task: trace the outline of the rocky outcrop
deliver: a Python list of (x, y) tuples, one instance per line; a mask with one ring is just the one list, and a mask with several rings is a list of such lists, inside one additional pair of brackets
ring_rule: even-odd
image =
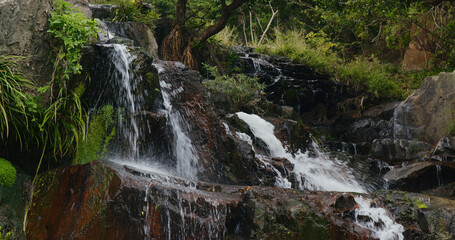
[(312, 69), (305, 65), (291, 62), (288, 58), (271, 56), (255, 53), (254, 49), (236, 46), (232, 48), (239, 56), (236, 66), (243, 70), (244, 73), (251, 76), (257, 77), (261, 83), (264, 83), (266, 87), (264, 91), (266, 94), (267, 99), (278, 105), (292, 107), (294, 111), (301, 115), (308, 122), (316, 121), (319, 122), (325, 122), (330, 116), (330, 112), (336, 111), (336, 104), (342, 100), (347, 99), (351, 94), (345, 90), (345, 86), (338, 85), (334, 82), (328, 76), (315, 73)]
[[(221, 185), (196, 182), (157, 174), (120, 165), (95, 162), (90, 164), (55, 169), (39, 177), (34, 194), (27, 225), (27, 239), (65, 239), (69, 238), (88, 239), (256, 239), (371, 239), (373, 232), (355, 223), (355, 218), (372, 221), (355, 213), (359, 206), (353, 198), (361, 196), (346, 193), (297, 191), (268, 187), (256, 187)], [(381, 198), (372, 200), (378, 206), (382, 205)], [(388, 203), (394, 208), (399, 207), (392, 202)]]
[(438, 162), (418, 162), (416, 163), (408, 164), (401, 167), (391, 169), (391, 170), (384, 175), (384, 179), (390, 182), (391, 185), (405, 191), (418, 192), (430, 189), (434, 189), (443, 185), (446, 184), (455, 182), (455, 165), (453, 164)]

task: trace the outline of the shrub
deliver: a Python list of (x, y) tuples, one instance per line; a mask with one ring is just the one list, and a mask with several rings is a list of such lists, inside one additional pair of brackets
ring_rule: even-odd
[(11, 187), (14, 183), (16, 178), (16, 170), (9, 161), (6, 160), (2, 158), (0, 158), (0, 185), (3, 185)]
[(252, 78), (242, 74), (233, 74), (232, 76), (226, 75), (220, 75), (217, 67), (210, 66), (205, 64), (204, 66), (209, 74), (214, 77), (214, 80), (210, 80), (203, 83), (205, 87), (212, 91), (226, 94), (233, 102), (235, 104), (247, 103), (254, 99), (255, 96), (259, 95), (264, 88), (264, 84), (259, 83), (256, 78)]

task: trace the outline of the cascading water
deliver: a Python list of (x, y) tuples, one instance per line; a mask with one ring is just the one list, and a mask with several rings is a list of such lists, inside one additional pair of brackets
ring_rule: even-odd
[(373, 236), (381, 240), (403, 240), (404, 238), (403, 233), (405, 228), (400, 224), (398, 224), (392, 220), (389, 216), (387, 212), (384, 208), (373, 207), (371, 201), (367, 199), (360, 197), (356, 197), (355, 200), (359, 206), (355, 211), (355, 220), (357, 224), (370, 230), (373, 232)]
[[(176, 160), (176, 171), (178, 176), (180, 176), (191, 179), (196, 179), (199, 171), (198, 160), (197, 154), (190, 139), (185, 132), (190, 130), (188, 125), (180, 112), (173, 107), (172, 102), (172, 98), (178, 98), (178, 96), (183, 90), (183, 86), (175, 86), (165, 80), (169, 80), (164, 66), (157, 63), (153, 65), (158, 69), (164, 109), (163, 110), (167, 118), (168, 126), (172, 129), (172, 133), (174, 138), (174, 153)], [(182, 64), (177, 62), (173, 64)]]
[(303, 189), (333, 191), (360, 192), (367, 192), (356, 180), (352, 175), (351, 170), (340, 161), (334, 160), (330, 160), (323, 152), (319, 151), (317, 144), (313, 142), (313, 146), (315, 150), (316, 157), (310, 157), (308, 153), (301, 153), (300, 151), (294, 154), (287, 152), (281, 141), (276, 138), (274, 134), (274, 126), (257, 115), (238, 112), (237, 116), (249, 125), (250, 129), (255, 136), (266, 143), (272, 156), (286, 158), (294, 165), (294, 172), (297, 176), (296, 179), (299, 185), (298, 188)]

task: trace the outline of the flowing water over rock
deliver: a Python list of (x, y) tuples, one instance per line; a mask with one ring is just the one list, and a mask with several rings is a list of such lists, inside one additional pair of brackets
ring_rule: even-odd
[[(189, 138), (186, 133), (191, 130), (187, 120), (172, 106), (171, 99), (180, 97), (178, 95), (183, 91), (183, 87), (172, 83), (164, 73), (166, 70), (163, 65), (156, 63), (153, 65), (157, 68), (160, 75), (160, 84), (164, 107), (163, 111), (164, 111), (168, 122), (168, 126), (172, 129), (174, 140), (173, 147), (174, 145), (174, 154), (176, 158), (176, 173), (180, 176), (192, 179), (196, 179), (199, 171), (198, 161), (198, 157), (193, 146), (192, 142)], [(175, 62), (176, 67), (183, 67), (178, 65), (182, 63)]]
[[(311, 156), (308, 152), (302, 153), (299, 151), (294, 154), (288, 152), (279, 139), (274, 136), (274, 126), (257, 115), (238, 112), (237, 116), (248, 124), (255, 137), (262, 139), (267, 145), (270, 150), (270, 156), (286, 158), (295, 166), (293, 172), (296, 173), (296, 180), (298, 183), (298, 188), (303, 189), (331, 191), (367, 192), (356, 180), (352, 175), (351, 170), (340, 161), (336, 160), (330, 160), (324, 153), (320, 151), (316, 143), (312, 142), (315, 152), (315, 156)], [(289, 185), (285, 185), (277, 184), (282, 187), (289, 187)]]

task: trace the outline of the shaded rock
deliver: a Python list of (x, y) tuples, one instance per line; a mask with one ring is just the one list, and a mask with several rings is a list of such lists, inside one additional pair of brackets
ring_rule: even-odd
[[(342, 99), (346, 99), (350, 94), (343, 92), (342, 87), (330, 80), (329, 76), (317, 74), (312, 69), (305, 65), (291, 62), (289, 59), (255, 53), (253, 48), (239, 47), (233, 47), (232, 50), (241, 56), (235, 65), (240, 68), (248, 75), (258, 77), (259, 81), (266, 85), (265, 91), (267, 99), (276, 104), (292, 107), (296, 113), (305, 116), (317, 106), (321, 105), (331, 109), (336, 107), (336, 103)], [(323, 120), (326, 118), (326, 114), (323, 110), (323, 116), (317, 116)]]
[(345, 195), (341, 193), (297, 191), (267, 187), (248, 187), (202, 183), (195, 183), (184, 179), (174, 178), (119, 165), (94, 162), (89, 164), (56, 169), (40, 176), (37, 183), (27, 224), (27, 239), (127, 239), (261, 239), (370, 239), (372, 235), (370, 231), (356, 224), (348, 217), (343, 217), (337, 208), (331, 207)]
[(113, 33), (115, 36), (120, 37), (127, 38), (133, 40), (135, 45), (143, 48), (150, 54), (155, 57), (159, 56), (158, 55), (158, 46), (153, 33), (149, 26), (143, 23), (133, 22), (106, 22), (109, 32)]
[(12, 187), (9, 187), (0, 185), (0, 224), (2, 232), (12, 232), (14, 236), (18, 239), (25, 239), (25, 236), (23, 236), (23, 220), (25, 212), (26, 205), (28, 204), (30, 191), (31, 181), (30, 176), (23, 173), (18, 173), (15, 182)]
[(117, 5), (107, 4), (89, 4), (90, 11), (92, 12), (92, 17), (95, 18), (102, 19), (100, 20), (106, 19), (110, 19), (112, 20), (115, 16), (115, 11), (119, 8)]
[(391, 183), (397, 187), (402, 190), (415, 192), (419, 192), (425, 190), (433, 188), (446, 184), (451, 183), (455, 181), (455, 165), (451, 164), (436, 162), (420, 162), (406, 165), (399, 168), (392, 169), (384, 175), (384, 179), (391, 181)]
[(414, 92), (396, 108), (392, 119), (393, 125), (393, 137), (396, 139), (404, 139), (411, 140), (416, 139), (427, 142), (434, 145), (442, 138), (448, 136), (448, 127), (455, 119), (455, 72), (451, 73), (440, 73), (439, 76), (433, 76), (425, 78), (420, 89)]
[(354, 197), (351, 195), (349, 195), (345, 194), (347, 195), (342, 195), (338, 197), (333, 205), (335, 208), (343, 211), (346, 210), (351, 210), (355, 207), (357, 203), (356, 204)]
[(385, 205), (391, 211), (395, 217), (396, 221), (402, 224), (406, 230), (404, 233), (405, 239), (453, 239), (455, 236), (455, 226), (453, 221), (453, 217), (455, 214), (455, 201), (421, 194), (411, 193), (396, 191), (381, 190), (374, 194), (382, 198)]
[(370, 152), (371, 157), (385, 160), (390, 163), (396, 163), (400, 162), (404, 160), (413, 160), (422, 159), (429, 156), (429, 152), (431, 151), (432, 147), (426, 142), (420, 141), (416, 141), (401, 139), (377, 139), (373, 141), (373, 143)]
[(445, 185), (434, 188), (427, 190), (421, 192), (421, 193), (429, 195), (433, 195), (439, 197), (448, 198), (454, 200), (455, 200), (455, 183), (451, 183), (446, 185)]

